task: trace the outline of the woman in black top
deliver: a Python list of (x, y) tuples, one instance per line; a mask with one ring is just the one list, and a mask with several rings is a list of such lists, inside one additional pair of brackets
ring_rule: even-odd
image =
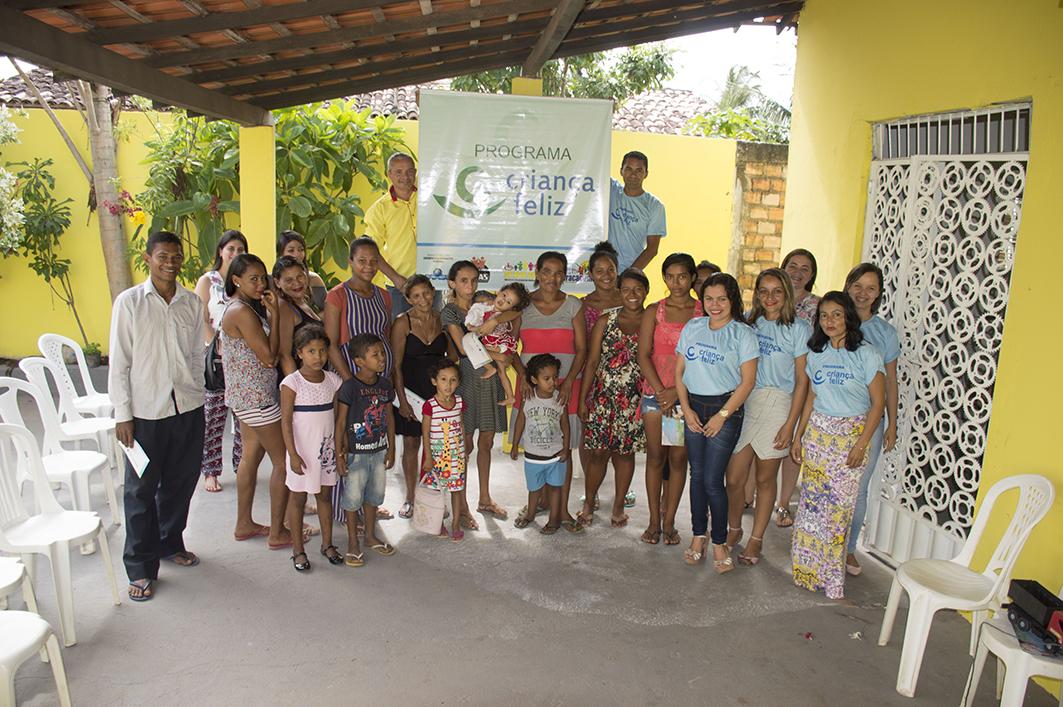
[[(393, 378), (399, 410), (395, 418), (397, 433), (403, 436), (402, 468), (406, 484), (406, 499), (399, 512), (399, 517), (408, 518), (412, 516), (414, 492), (418, 480), (419, 456), (422, 428), (416, 413), (420, 411), (420, 403), (436, 393), (429, 374), (435, 363), (446, 356), (457, 361), (457, 352), (443, 330), (440, 314), (433, 306), (435, 290), (430, 280), (423, 275), (415, 275), (407, 279), (403, 290), (411, 309), (397, 317), (392, 327), (391, 342), (394, 358), (399, 364), (394, 367)], [(421, 401), (412, 402), (407, 392), (420, 397)]]

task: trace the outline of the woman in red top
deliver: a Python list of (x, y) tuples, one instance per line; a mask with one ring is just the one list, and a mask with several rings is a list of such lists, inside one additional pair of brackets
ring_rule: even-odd
[(639, 338), (638, 361), (647, 387), (642, 402), (642, 412), (645, 429), (647, 457), (646, 468), (646, 484), (650, 517), (648, 526), (641, 537), (643, 542), (656, 545), (663, 535), (665, 545), (676, 545), (682, 541), (674, 525), (676, 512), (685, 487), (687, 456), (682, 433), (662, 439), (665, 417), (672, 432), (682, 424), (682, 412), (678, 409), (675, 382), (675, 347), (684, 325), (692, 318), (703, 316), (702, 304), (691, 295), (691, 286), (697, 273), (694, 259), (686, 253), (673, 253), (664, 260), (661, 270), (670, 296), (647, 307), (643, 315)]

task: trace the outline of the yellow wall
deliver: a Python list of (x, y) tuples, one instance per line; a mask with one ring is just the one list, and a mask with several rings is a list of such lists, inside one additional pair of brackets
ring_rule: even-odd
[[(651, 298), (666, 294), (658, 270), (665, 255), (679, 250), (720, 263), (726, 263), (732, 228), (732, 196), (736, 145), (735, 141), (614, 131), (611, 173), (618, 177), (622, 154), (635, 148), (649, 155), (651, 170), (645, 186), (666, 204), (669, 235), (662, 241), (661, 255), (646, 268), (652, 284)], [(55, 159), (56, 196), (74, 198), (72, 224), (63, 238), (62, 256), (71, 259), (71, 275), (80, 313), (90, 340), (101, 344), (106, 354), (109, 327), (110, 305), (95, 215), (90, 219), (86, 205), (87, 183), (53, 126), (41, 109), (32, 109), (14, 120), (23, 130), (20, 144), (4, 146), (0, 156), (4, 162), (23, 161), (38, 155)], [(63, 303), (51, 301), (48, 286), (29, 269), (24, 258), (0, 259), (0, 300), (3, 304), (4, 335), (0, 341), (0, 357), (18, 357), (37, 354), (36, 340), (41, 332), (58, 332), (79, 340), (74, 320)], [(130, 125), (127, 139), (119, 142), (118, 163), (123, 188), (135, 195), (142, 191), (147, 172), (143, 142), (154, 130), (143, 114), (124, 113), (121, 120)], [(87, 156), (87, 136), (80, 117), (73, 111), (59, 111), (63, 123)], [(419, 124), (415, 121), (399, 121), (409, 147), (417, 154)], [(267, 262), (273, 262), (272, 235), (265, 238), (248, 233), (257, 250), (265, 252)], [(364, 210), (376, 198), (362, 177), (354, 185)], [(272, 152), (266, 143), (248, 142), (261, 148), (244, 159), (272, 162)], [(358, 235), (365, 229), (360, 221), (354, 225)], [(332, 274), (344, 276), (337, 268)], [(136, 281), (143, 277), (134, 271)]]
[[(71, 260), (70, 271), (77, 306), (89, 340), (107, 346), (110, 320), (110, 301), (96, 215), (90, 216), (87, 205), (88, 183), (56, 129), (42, 110), (26, 110), (25, 117), (13, 113), (13, 120), (22, 130), (19, 143), (0, 147), (0, 163), (30, 161), (35, 157), (52, 158), (55, 163), (51, 171), (56, 180), (55, 196), (59, 199), (71, 197), (72, 223), (62, 240), (62, 256)], [(3, 333), (0, 339), (0, 356), (11, 357), (39, 354), (36, 343), (39, 334), (47, 332), (61, 333), (80, 341), (74, 320), (65, 304), (52, 297), (49, 286), (29, 268), (26, 260), (19, 257), (0, 258), (0, 300), (3, 304)], [(141, 190), (147, 174), (147, 167), (142, 163), (147, 153), (143, 141), (154, 131), (143, 114), (124, 113), (120, 119), (124, 130), (129, 130), (129, 140), (119, 140), (117, 165), (123, 188), (134, 194)], [(87, 130), (76, 111), (58, 111), (61, 121), (90, 164)], [(126, 234), (134, 230), (127, 221)]]
[[(1055, 592), (1063, 582), (1063, 462), (1055, 441), (1059, 438), (1058, 403), (1063, 393), (1057, 358), (1063, 336), (1047, 310), (1058, 300), (1059, 228), (1059, 193), (1063, 183), (1063, 59), (1063, 12), (1055, 1), (1015, 0), (1009, 3), (903, 0), (889, 4), (889, 16), (913, 21), (883, 22), (882, 4), (867, 0), (807, 0), (800, 20), (783, 248), (808, 247), (820, 262), (819, 290), (836, 289), (861, 251), (871, 146), (870, 123), (901, 116), (966, 108), (1033, 97), (1031, 157), (981, 487), (982, 494), (994, 482), (1010, 474), (1039, 473), (1053, 480), (1057, 493), (1056, 507), (1035, 531), (1018, 564), (1016, 576), (1036, 578)], [(999, 535), (1006, 521), (1002, 517), (991, 535)]]

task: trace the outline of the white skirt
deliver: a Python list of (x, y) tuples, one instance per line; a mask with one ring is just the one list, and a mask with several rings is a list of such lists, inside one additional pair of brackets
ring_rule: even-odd
[(739, 439), (735, 447), (736, 454), (748, 445), (752, 445), (755, 455), (761, 459), (775, 459), (787, 456), (790, 450), (789, 446), (780, 450), (774, 448), (774, 440), (780, 428), (785, 422), (789, 414), (792, 398), (792, 394), (777, 388), (756, 388), (744, 403), (743, 424)]

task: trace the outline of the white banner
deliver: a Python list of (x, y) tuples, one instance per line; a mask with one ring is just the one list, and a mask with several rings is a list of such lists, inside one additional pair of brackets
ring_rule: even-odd
[(417, 271), (445, 284), (449, 267), (455, 260), (471, 260), (481, 268), (481, 288), (496, 289), (508, 281), (522, 281), (532, 288), (536, 258), (544, 251), (557, 250), (569, 257), (568, 292), (590, 292), (586, 261), (595, 243), (606, 239), (612, 106), (610, 101), (474, 94), (445, 91), (422, 91), (420, 97)]

